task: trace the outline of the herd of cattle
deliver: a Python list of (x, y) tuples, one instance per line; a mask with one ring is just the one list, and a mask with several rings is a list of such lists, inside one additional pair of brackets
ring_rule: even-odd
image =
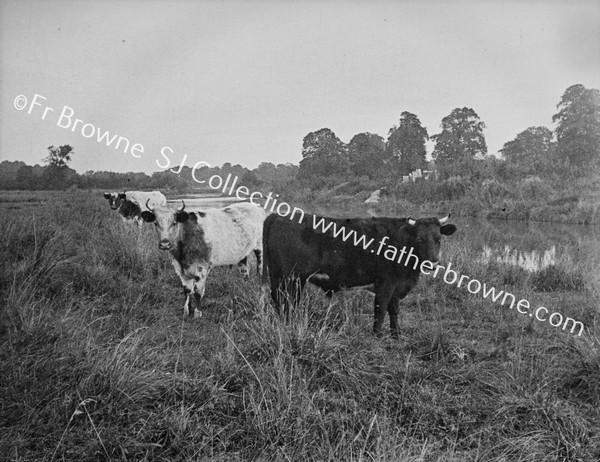
[[(181, 281), (185, 297), (184, 314), (199, 317), (201, 313), (199, 306), (204, 295), (207, 276), (213, 267), (238, 264), (245, 277), (249, 275), (247, 257), (252, 253), (256, 255), (258, 273), (262, 273), (263, 284), (269, 288), (271, 297), (278, 310), (283, 304), (295, 305), (307, 281), (319, 287), (329, 296), (338, 291), (355, 287), (367, 289), (375, 294), (373, 331), (377, 334), (381, 333), (386, 311), (389, 315), (392, 335), (397, 336), (397, 320), (399, 303), (418, 282), (420, 271), (417, 266), (402, 265), (327, 233), (314, 229), (312, 215), (305, 214), (300, 222), (275, 214), (268, 214), (262, 207), (246, 202), (233, 204), (221, 209), (186, 209), (184, 202), (179, 209), (168, 207), (166, 197), (158, 191), (148, 192), (104, 193), (112, 209), (117, 211), (125, 221), (131, 221), (154, 223), (159, 239), (158, 248), (170, 252), (173, 266)], [(429, 218), (420, 219), (372, 217), (347, 219), (324, 218), (338, 226), (381, 242), (387, 241), (397, 248), (411, 248), (419, 261), (428, 260), (435, 267), (439, 258), (441, 235), (452, 235), (457, 227), (445, 223), (447, 219)]]

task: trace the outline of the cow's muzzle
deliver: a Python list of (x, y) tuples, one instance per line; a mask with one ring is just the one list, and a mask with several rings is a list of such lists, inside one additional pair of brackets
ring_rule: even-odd
[(169, 250), (171, 246), (169, 241), (160, 241), (158, 246), (160, 250)]

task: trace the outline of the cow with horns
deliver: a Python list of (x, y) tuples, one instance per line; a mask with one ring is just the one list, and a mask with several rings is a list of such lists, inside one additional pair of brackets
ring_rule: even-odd
[[(443, 218), (388, 218), (380, 217), (347, 219), (329, 218), (306, 215), (301, 223), (273, 214), (266, 219), (263, 232), (264, 258), (263, 283), (269, 285), (271, 296), (277, 307), (287, 302), (294, 304), (298, 302), (304, 285), (308, 281), (318, 286), (329, 296), (340, 290), (360, 286), (375, 293), (373, 331), (380, 336), (386, 311), (389, 315), (392, 335), (396, 337), (398, 333), (397, 322), (399, 303), (417, 283), (421, 272), (433, 269), (438, 265), (441, 235), (452, 235), (456, 230), (455, 226), (447, 223), (449, 215)], [(353, 235), (354, 239), (345, 239)]]
[[(247, 202), (233, 204), (221, 209), (185, 210), (185, 204), (182, 200), (182, 207), (176, 210), (166, 207), (151, 208), (147, 202), (148, 210), (141, 213), (142, 220), (155, 224), (159, 240), (158, 249), (169, 251), (174, 269), (180, 278), (184, 290), (185, 302), (183, 309), (184, 315), (201, 316), (200, 303), (204, 295), (207, 276), (213, 267), (239, 264), (243, 273), (248, 276), (247, 256), (253, 251), (257, 260), (257, 269), (260, 275), (261, 267), (262, 239), (262, 229), (266, 214), (264, 209)], [(195, 307), (190, 297), (194, 295)]]

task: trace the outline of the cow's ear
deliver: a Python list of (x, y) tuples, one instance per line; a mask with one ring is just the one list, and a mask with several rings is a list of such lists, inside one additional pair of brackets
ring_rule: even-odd
[(106, 191), (103, 195), (106, 200), (107, 198), (107, 200), (111, 198), (111, 194), (107, 192)]
[(449, 224), (441, 226), (440, 230), (441, 234), (449, 236), (450, 235), (454, 234), (454, 233), (457, 229), (455, 225), (451, 224)]
[(143, 211), (141, 214), (141, 218), (145, 221), (150, 223), (154, 221), (156, 217), (155, 214), (149, 211)]
[(188, 221), (189, 217), (189, 215), (187, 212), (183, 211), (178, 211), (176, 214), (176, 221), (180, 223), (184, 223)]
[(119, 193), (118, 197), (121, 199), (125, 199), (126, 197), (126, 193)]

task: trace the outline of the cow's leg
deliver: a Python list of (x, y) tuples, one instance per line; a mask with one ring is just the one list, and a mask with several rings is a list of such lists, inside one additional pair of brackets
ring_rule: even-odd
[(257, 272), (260, 277), (262, 274), (262, 253), (261, 249), (254, 249), (253, 251), (255, 255), (257, 263)]
[(283, 289), (282, 283), (281, 279), (277, 278), (271, 278), (270, 283), (270, 290), (271, 298), (278, 312), (280, 308), (281, 304), (281, 297)]
[(195, 283), (194, 279), (183, 277), (182, 275), (181, 279), (185, 300), (183, 308), (183, 315), (186, 316), (193, 312), (193, 306), (191, 302), (191, 295), (194, 289), (194, 283)]
[(293, 306), (297, 306), (299, 304), (304, 286), (305, 281), (303, 281), (298, 277), (292, 276), (284, 283), (285, 289), (285, 294), (287, 299)]
[(388, 313), (390, 317), (390, 328), (392, 337), (397, 339), (399, 335), (397, 322), (399, 305), (400, 300), (405, 298), (412, 288), (413, 284), (407, 281), (403, 281), (395, 290), (388, 305)]
[(375, 288), (374, 317), (373, 331), (377, 336), (381, 336), (383, 323), (387, 309), (391, 300), (394, 289), (389, 283), (376, 283)]
[(271, 298), (275, 306), (275, 308), (278, 314), (281, 314), (281, 307), (285, 307), (286, 303), (286, 299), (289, 298), (288, 293), (288, 288), (284, 278), (272, 277), (270, 279), (270, 290)]
[(305, 282), (296, 277), (282, 278), (270, 276), (270, 290), (271, 296), (278, 314), (281, 314), (281, 307), (283, 307), (286, 317), (288, 316), (290, 307), (292, 308), (299, 303)]
[(198, 318), (202, 316), (202, 312), (200, 309), (201, 302), (203, 298), (205, 291), (206, 280), (211, 268), (207, 266), (198, 266), (194, 276), (194, 297), (195, 305), (190, 312), (190, 316), (193, 314), (194, 318)]
[(238, 264), (238, 267), (241, 273), (244, 277), (245, 278), (249, 278), (248, 258), (246, 255)]
[(176, 273), (180, 278), (183, 289), (185, 300), (183, 308), (183, 313), (186, 317), (189, 313), (191, 300), (190, 299), (191, 294), (194, 289), (194, 280), (187, 277), (183, 274), (181, 266), (178, 261), (173, 257), (171, 261)]
[(388, 305), (388, 309), (387, 309), (390, 319), (390, 326), (391, 336), (397, 340), (399, 336), (398, 331), (397, 321), (399, 304), (400, 299), (394, 295), (393, 295)]

